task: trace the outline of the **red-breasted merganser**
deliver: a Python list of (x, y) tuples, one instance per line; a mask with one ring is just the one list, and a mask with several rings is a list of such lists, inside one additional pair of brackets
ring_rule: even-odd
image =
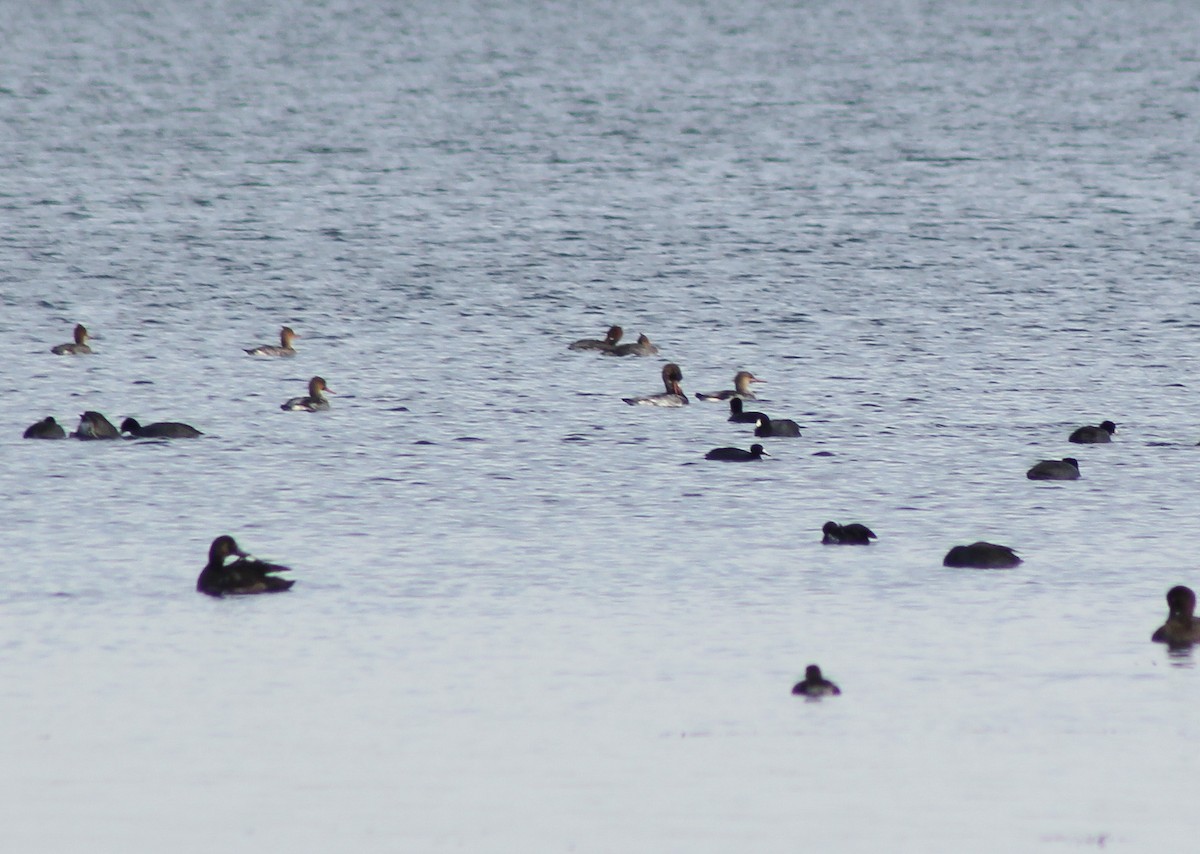
[(631, 405), (645, 405), (665, 407), (677, 407), (690, 404), (688, 398), (681, 390), (682, 371), (676, 363), (669, 363), (662, 368), (662, 378), (666, 390), (664, 393), (639, 397), (623, 398), (624, 402)]

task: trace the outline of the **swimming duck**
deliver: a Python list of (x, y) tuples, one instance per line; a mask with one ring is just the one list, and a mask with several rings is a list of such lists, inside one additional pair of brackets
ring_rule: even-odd
[(1196, 594), (1187, 586), (1176, 586), (1167, 591), (1166, 598), (1169, 608), (1169, 615), (1166, 622), (1152, 634), (1152, 641), (1166, 643), (1174, 647), (1188, 646), (1200, 641), (1200, 623), (1195, 620), (1194, 613), (1196, 602)]
[(282, 404), (280, 408), (287, 411), (322, 411), (327, 410), (331, 407), (322, 393), (335, 394), (327, 386), (325, 380), (319, 376), (315, 376), (310, 379), (308, 388), (310, 393), (306, 396), (292, 398)]
[(753, 444), (749, 451), (734, 447), (724, 447), (713, 449), (706, 453), (705, 460), (711, 460), (737, 462), (761, 460), (763, 456), (769, 456), (761, 444)]
[(822, 544), (870, 545), (870, 539), (877, 539), (876, 535), (867, 527), (859, 523), (853, 523), (842, 525), (832, 521), (827, 521), (822, 528), (823, 535)]
[(990, 569), (1012, 568), (1023, 562), (1010, 547), (979, 541), (969, 545), (961, 545), (953, 547), (944, 558), (943, 565), (949, 567), (956, 567)]
[(798, 425), (790, 419), (777, 419), (773, 420), (762, 414), (756, 423), (755, 436), (760, 437), (800, 437), (801, 433)]
[(695, 395), (697, 399), (709, 401), (723, 401), (735, 397), (753, 400), (757, 399), (756, 395), (749, 389), (750, 383), (756, 383), (765, 382), (747, 371), (739, 371), (734, 378), (734, 389), (710, 393), (699, 393)]
[(81, 414), (81, 419), (75, 431), (70, 436), (82, 440), (119, 439), (119, 432), (101, 413), (94, 411), (87, 411)]
[(1110, 443), (1112, 435), (1116, 433), (1116, 425), (1111, 420), (1106, 420), (1097, 426), (1082, 426), (1074, 430), (1069, 437), (1069, 442), (1080, 444)]
[(120, 433), (128, 433), (137, 438), (190, 438), (199, 437), (203, 434), (195, 428), (181, 422), (157, 422), (142, 426), (138, 421), (131, 417), (126, 417), (120, 427)]
[(729, 399), (730, 411), (730, 416), (728, 421), (738, 423), (748, 423), (757, 424), (758, 420), (766, 417), (764, 413), (755, 411), (748, 411), (744, 410), (743, 400), (739, 397), (733, 397)]
[[(197, 591), (217, 597), (227, 594), (248, 594), (281, 592), (293, 587), (294, 580), (278, 578), (271, 573), (288, 571), (289, 567), (269, 564), (255, 558), (240, 549), (232, 536), (223, 535), (216, 538), (210, 546), (208, 562), (197, 579)], [(232, 556), (237, 556), (237, 560), (230, 563), (225, 562)]]
[(662, 377), (666, 392), (659, 394), (622, 399), (629, 405), (647, 405), (665, 407), (677, 407), (690, 404), (687, 396), (681, 391), (682, 371), (676, 363), (669, 363), (662, 368)]
[(86, 342), (90, 339), (89, 331), (81, 324), (77, 324), (74, 329), (74, 343), (66, 343), (57, 345), (51, 348), (52, 353), (58, 355), (72, 355), (91, 354), (93, 352)]
[(614, 325), (609, 328), (603, 340), (591, 339), (580, 339), (569, 345), (568, 349), (574, 351), (596, 351), (611, 352), (623, 335), (622, 327)]
[(640, 334), (636, 343), (616, 345), (609, 350), (605, 351), (608, 355), (621, 356), (633, 355), (638, 356), (646, 356), (655, 355), (659, 353), (658, 349), (645, 334)]
[(291, 357), (295, 355), (295, 350), (292, 343), (295, 338), (299, 337), (289, 326), (282, 326), (280, 334), (280, 346), (262, 345), (258, 347), (244, 350), (250, 355), (265, 357)]
[(23, 438), (30, 439), (62, 439), (66, 438), (66, 434), (62, 426), (58, 424), (53, 417), (49, 416), (44, 419), (30, 426), (24, 431)]
[(1074, 458), (1064, 458), (1060, 460), (1044, 460), (1039, 462), (1027, 471), (1026, 478), (1034, 480), (1075, 480), (1080, 478), (1079, 462)]
[(840, 695), (841, 691), (836, 684), (824, 678), (818, 665), (814, 664), (807, 666), (804, 680), (796, 684), (792, 689), (792, 695), (801, 695), (813, 698), (818, 698), (824, 696)]

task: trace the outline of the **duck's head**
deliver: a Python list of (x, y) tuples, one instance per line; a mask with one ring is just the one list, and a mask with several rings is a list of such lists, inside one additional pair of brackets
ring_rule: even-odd
[(229, 557), (235, 555), (241, 557), (247, 556), (245, 552), (240, 549), (232, 536), (222, 535), (214, 539), (210, 547), (209, 560), (210, 565), (220, 565)]
[(813, 664), (806, 666), (805, 677), (805, 681), (810, 682), (820, 682), (823, 678), (820, 666)]
[(662, 376), (666, 389), (669, 393), (682, 394), (680, 383), (683, 377), (682, 372), (678, 365), (674, 363), (667, 363), (662, 370)]
[(81, 324), (77, 324), (74, 329), (74, 342), (80, 345), (85, 344), (90, 336), (86, 327)]
[(605, 343), (611, 346), (616, 345), (623, 336), (623, 330), (620, 326), (614, 325), (608, 329), (605, 338)]
[(1181, 617), (1192, 618), (1196, 604), (1196, 595), (1191, 589), (1185, 586), (1180, 585), (1172, 588), (1167, 592), (1166, 597), (1172, 617)]
[(639, 334), (637, 342), (640, 345), (646, 346), (651, 344), (651, 341), (648, 336), (644, 334)]
[(827, 521), (823, 526), (822, 531), (825, 536), (836, 537), (840, 534), (842, 526), (833, 521)]
[(335, 392), (329, 389), (325, 380), (319, 376), (313, 376), (309, 382), (309, 394), (313, 397), (320, 397), (322, 392), (329, 394), (335, 394)]
[(292, 340), (300, 336), (287, 326), (281, 328), (280, 337), (282, 348), (291, 348)]
[(734, 383), (735, 389), (741, 392), (747, 391), (750, 383), (761, 383), (766, 381), (758, 378), (749, 371), (739, 371), (734, 378)]

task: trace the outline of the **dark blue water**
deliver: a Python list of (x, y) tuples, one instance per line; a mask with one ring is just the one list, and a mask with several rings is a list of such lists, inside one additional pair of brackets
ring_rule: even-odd
[[(6, 10), (0, 55), (0, 489), (9, 558), (0, 572), (0, 759), (12, 784), (0, 820), (5, 848), (37, 851), (512, 850), (794, 851), (801, 837), (822, 851), (1146, 849), (1193, 836), (1185, 790), (1200, 732), (1186, 713), (1200, 698), (1193, 662), (1149, 643), (1173, 583), (1200, 584), (1193, 556), (1200, 431), (1190, 382), (1197, 371), (1200, 9), (1188, 3), (643, 3), (616, 9), (584, 3), (277, 3), (35, 4)], [(756, 407), (802, 424), (804, 438), (767, 440), (770, 460), (742, 466), (703, 462), (708, 448), (754, 441), (717, 403), (667, 410), (624, 406), (622, 397), (659, 391), (664, 361), (680, 364), (687, 393), (725, 388), (739, 368), (765, 378)], [(210, 541), (221, 532), (294, 571), (288, 595), (212, 601), (192, 590)], [(51, 413), (71, 429), (83, 410), (192, 423), (207, 434), (197, 442), (41, 443), (19, 438), (27, 425)], [(944, 570), (945, 550), (980, 538), (1011, 544), (1026, 562), (1009, 573)], [(617, 359), (565, 349), (615, 323), (652, 337), (662, 357)], [(821, 547), (824, 521), (865, 521), (880, 537), (868, 550)], [(805, 704), (787, 692), (813, 660), (844, 689), (841, 698)], [(1084, 478), (1064, 485), (1024, 479), (1035, 460), (1077, 455)], [(280, 412), (319, 373), (337, 393), (327, 414)], [(283, 323), (300, 333), (294, 360), (252, 360), (241, 349), (274, 341)], [(1119, 427), (1112, 446), (1069, 446), (1070, 429), (1110, 417)], [(93, 357), (52, 357), (78, 321), (93, 331)]]

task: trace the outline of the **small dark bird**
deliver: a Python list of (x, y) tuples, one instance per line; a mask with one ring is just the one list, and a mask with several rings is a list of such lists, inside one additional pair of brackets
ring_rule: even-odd
[(1080, 478), (1079, 462), (1074, 458), (1064, 458), (1060, 460), (1042, 460), (1029, 469), (1026, 474), (1027, 478), (1033, 480), (1076, 480)]
[(706, 453), (705, 459), (710, 460), (736, 462), (741, 462), (761, 460), (763, 456), (769, 456), (761, 444), (753, 444), (749, 451), (734, 447), (724, 447), (713, 449)]
[(1112, 441), (1112, 436), (1116, 431), (1116, 425), (1111, 420), (1106, 420), (1097, 426), (1082, 426), (1073, 431), (1069, 437), (1069, 442), (1080, 444), (1109, 443)]
[(287, 411), (306, 411), (310, 412), (330, 410), (329, 401), (323, 396), (322, 392), (329, 394), (335, 393), (327, 387), (326, 381), (321, 376), (313, 376), (309, 382), (309, 394), (305, 396), (292, 398), (281, 404), (281, 409)]
[(568, 349), (574, 351), (594, 351), (611, 352), (623, 336), (622, 327), (614, 325), (609, 328), (603, 340), (593, 339), (580, 339), (568, 345)]
[(293, 345), (293, 340), (299, 336), (288, 325), (281, 328), (279, 346), (269, 345), (264, 345), (244, 351), (250, 355), (262, 357), (293, 357), (296, 352)]
[(953, 547), (944, 558), (943, 565), (949, 567), (992, 569), (1012, 568), (1023, 562), (1010, 547), (979, 541), (969, 545), (961, 545)]
[(66, 434), (62, 426), (58, 424), (53, 417), (47, 416), (46, 418), (28, 427), (24, 432), (23, 437), (27, 439), (62, 439), (66, 438)]
[(755, 435), (760, 438), (769, 437), (800, 437), (801, 433), (798, 425), (790, 419), (771, 419), (763, 414), (756, 423)]
[(1187, 586), (1176, 586), (1167, 591), (1166, 598), (1169, 608), (1169, 615), (1165, 624), (1155, 631), (1151, 641), (1165, 643), (1174, 648), (1186, 647), (1200, 641), (1200, 622), (1195, 620), (1196, 594)]
[(859, 523), (853, 523), (842, 525), (832, 521), (827, 521), (823, 527), (823, 544), (870, 545), (870, 540), (878, 538), (868, 527)]
[(728, 421), (738, 423), (748, 423), (757, 424), (758, 420), (766, 417), (764, 413), (756, 411), (745, 411), (743, 402), (740, 397), (732, 397), (729, 401), (731, 414)]
[(138, 421), (131, 417), (126, 417), (120, 427), (120, 433), (127, 433), (136, 438), (194, 438), (203, 435), (200, 431), (189, 425), (178, 422), (157, 422), (142, 426)]
[[(215, 538), (210, 547), (208, 562), (197, 579), (197, 592), (219, 597), (229, 593), (239, 595), (287, 591), (295, 581), (276, 577), (273, 573), (290, 570), (285, 566), (269, 564), (255, 558), (240, 549), (232, 536), (224, 535)], [(239, 558), (231, 563), (226, 561), (232, 556)]]
[(94, 411), (87, 411), (81, 414), (81, 419), (75, 431), (71, 436), (81, 440), (91, 440), (114, 439), (119, 438), (119, 431), (101, 413)]
[(840, 695), (841, 691), (836, 684), (824, 678), (818, 665), (814, 664), (807, 666), (804, 680), (796, 684), (792, 689), (792, 695), (802, 695), (811, 698), (817, 698), (825, 696)]
[(75, 342), (56, 345), (50, 349), (52, 353), (58, 355), (74, 355), (91, 354), (93, 352), (86, 342), (90, 339), (89, 331), (81, 324), (77, 324), (74, 329), (73, 337)]

